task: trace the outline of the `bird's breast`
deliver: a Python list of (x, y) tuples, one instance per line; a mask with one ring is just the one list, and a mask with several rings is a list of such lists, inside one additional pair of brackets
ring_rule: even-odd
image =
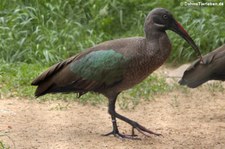
[(131, 61), (128, 66), (125, 73), (123, 82), (121, 84), (121, 90), (128, 89), (139, 83), (145, 79), (147, 77), (154, 71), (158, 68), (165, 62), (168, 57), (170, 53), (170, 49), (164, 49), (162, 54), (161, 50), (157, 50), (159, 51), (153, 55), (148, 55), (148, 54), (138, 57), (135, 59), (131, 60)]

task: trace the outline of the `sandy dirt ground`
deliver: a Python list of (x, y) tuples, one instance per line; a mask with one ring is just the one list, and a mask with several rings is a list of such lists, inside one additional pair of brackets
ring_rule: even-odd
[[(155, 136), (146, 137), (135, 130), (135, 132), (141, 140), (135, 140), (119, 139), (112, 136), (105, 137), (100, 135), (112, 130), (110, 117), (107, 112), (107, 105), (105, 104), (94, 106), (88, 104), (84, 105), (76, 102), (54, 101), (39, 102), (34, 100), (16, 99), (0, 99), (0, 140), (12, 148), (21, 149), (138, 149), (161, 148), (202, 148), (213, 149), (211, 148), (221, 149), (225, 148), (225, 91), (209, 89), (208, 84), (195, 90), (187, 89), (180, 91), (175, 91), (159, 95), (150, 101), (144, 101), (139, 104), (133, 109), (121, 109), (117, 104), (117, 111), (121, 114), (126, 116), (138, 122), (148, 128), (163, 135), (159, 137)], [(119, 128), (122, 133), (131, 134), (131, 127), (127, 124), (118, 120)]]

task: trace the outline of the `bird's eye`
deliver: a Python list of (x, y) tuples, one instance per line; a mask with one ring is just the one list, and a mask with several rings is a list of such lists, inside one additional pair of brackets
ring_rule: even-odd
[(168, 16), (164, 14), (162, 17), (163, 19), (167, 20), (168, 18)]

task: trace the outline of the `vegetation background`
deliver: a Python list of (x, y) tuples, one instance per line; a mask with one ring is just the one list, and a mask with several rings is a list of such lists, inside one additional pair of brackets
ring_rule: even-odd
[[(205, 54), (225, 43), (225, 16), (224, 18), (225, 11), (224, 6), (208, 6), (204, 7), (196, 6), (185, 6), (185, 2), (178, 0), (159, 0), (155, 1), (147, 0), (67, 0), (1, 0), (0, 5), (0, 75), (0, 98), (16, 96), (33, 97), (33, 93), (35, 88), (30, 86), (31, 81), (40, 73), (51, 65), (69, 57), (85, 49), (103, 41), (119, 38), (134, 36), (143, 36), (143, 26), (145, 17), (153, 8), (160, 7), (166, 8), (172, 12), (175, 17), (185, 28), (200, 48), (202, 53)], [(168, 31), (169, 36), (173, 45), (173, 51), (167, 63), (175, 64), (179, 64), (196, 59), (194, 52), (183, 39), (179, 38), (175, 33)], [(131, 97), (148, 96), (155, 92), (167, 90), (166, 82), (157, 76), (154, 76), (144, 82), (141, 87), (138, 86), (129, 93)], [(81, 100), (91, 99), (91, 95), (88, 95)], [(62, 99), (67, 99), (71, 95), (66, 95)], [(51, 97), (58, 98), (62, 98), (60, 95)]]

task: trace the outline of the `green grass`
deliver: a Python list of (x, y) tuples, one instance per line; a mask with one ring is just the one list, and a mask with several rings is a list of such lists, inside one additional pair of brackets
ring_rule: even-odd
[(220, 93), (224, 92), (225, 89), (222, 83), (220, 82), (222, 81), (216, 81), (218, 82), (214, 82), (212, 83), (207, 85), (207, 89), (208, 89), (210, 93), (215, 94), (217, 93), (215, 92), (222, 92)]
[(34, 88), (29, 84), (31, 84), (31, 80), (41, 72), (43, 68), (43, 66), (39, 64), (35, 64), (19, 63), (14, 64), (2, 63), (1, 67), (0, 68), (0, 80), (1, 84), (0, 89), (1, 96), (7, 95), (7, 96), (11, 97), (20, 96), (29, 97), (34, 92)]
[[(64, 59), (100, 42), (113, 39), (134, 36), (143, 36), (143, 28), (144, 20), (149, 11), (156, 7), (163, 7), (169, 9), (174, 15), (176, 19), (180, 22), (193, 38), (201, 49), (202, 53), (206, 53), (225, 43), (225, 35), (224, 28), (225, 24), (224, 19), (225, 10), (224, 7), (188, 7), (182, 6), (178, 0), (160, 0), (152, 2), (148, 0), (114, 0), (110, 1), (106, 0), (71, 0), (67, 1), (61, 0), (45, 0), (41, 1), (35, 0), (31, 1), (25, 0), (1, 0), (0, 9), (0, 81), (0, 97), (22, 97), (33, 98), (33, 94), (35, 87), (30, 87), (30, 82), (40, 73), (51, 65)], [(124, 100), (132, 98), (132, 104), (138, 103), (139, 98), (147, 99), (158, 92), (163, 92), (168, 89), (164, 80), (158, 76), (154, 76), (149, 78), (141, 84), (121, 95)], [(169, 36), (173, 45), (173, 51), (168, 62), (174, 64), (178, 64), (195, 59), (196, 55), (189, 45), (175, 33), (168, 31)], [(90, 101), (95, 104), (105, 101), (104, 97), (88, 94), (79, 99), (74, 95), (50, 95), (40, 98), (40, 100), (53, 99), (61, 99), (63, 100), (74, 99), (84, 103)], [(125, 107), (130, 105), (121, 105), (121, 106)]]
[[(117, 38), (133, 36), (143, 36), (143, 28), (144, 20), (149, 11), (156, 7), (164, 7), (172, 11), (175, 17), (188, 31), (204, 54), (225, 43), (225, 32), (222, 31), (225, 25), (224, 18), (225, 9), (219, 6), (215, 7), (188, 7), (182, 6), (179, 1), (175, 0), (169, 1), (160, 0), (153, 2), (149, 2), (149, 0), (121, 0), (117, 1), (99, 0), (86, 0), (88, 1), (74, 0), (67, 1), (59, 0), (46, 0), (40, 1), (36, 0), (32, 1), (22, 0), (2, 0), (0, 7), (0, 55), (1, 59), (7, 62), (12, 63), (18, 62), (50, 64), (57, 62), (62, 59), (66, 58), (80, 51), (103, 41)], [(185, 62), (196, 58), (193, 51), (184, 40), (179, 38), (175, 33), (168, 32), (173, 44), (173, 52), (169, 61), (175, 63), (180, 62)]]
[(2, 141), (5, 139), (1, 140), (1, 138), (6, 138), (12, 142), (14, 148), (15, 148), (15, 144), (11, 137), (6, 134), (5, 133), (0, 131), (0, 149), (10, 149), (10, 145), (6, 143), (4, 142), (6, 141)]
[(6, 146), (0, 139), (0, 149), (10, 149), (10, 147)]

